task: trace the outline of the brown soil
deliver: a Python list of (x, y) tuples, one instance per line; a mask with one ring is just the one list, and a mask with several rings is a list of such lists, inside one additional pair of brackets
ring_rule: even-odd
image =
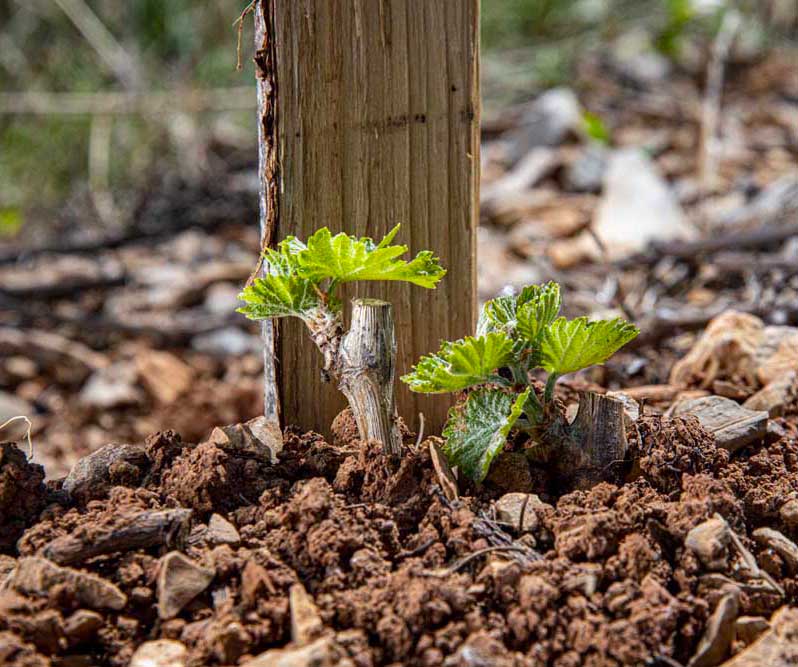
[[(493, 491), (449, 502), (440, 490), (426, 446), (412, 451), (394, 468), (376, 444), (343, 439), (343, 428), (332, 446), (318, 435), (289, 433), (278, 464), (225, 451), (211, 441), (191, 446), (170, 432), (155, 435), (135, 451), (147, 457), (111, 484), (88, 496), (71, 497), (56, 482), (45, 495), (40, 468), (29, 466), (16, 446), (4, 445), (0, 473), (0, 514), (3, 537), (0, 577), (8, 582), (0, 592), (0, 663), (19, 665), (127, 665), (135, 649), (148, 639), (171, 638), (188, 647), (188, 665), (238, 665), (250, 657), (298, 640), (293, 586), (300, 582), (311, 599), (312, 621), (303, 641), (323, 636), (327, 660), (350, 660), (352, 665), (512, 665), (593, 666), (686, 664), (693, 654), (721, 597), (732, 589), (738, 595), (739, 615), (766, 616), (797, 599), (798, 583), (793, 562), (753, 541), (751, 532), (765, 525), (795, 540), (798, 535), (794, 497), (798, 498), (798, 444), (794, 422), (780, 421), (784, 437), (752, 447), (732, 460), (694, 420), (642, 417), (630, 438), (640, 466), (621, 487), (603, 483), (592, 489), (526, 503), (523, 536), (494, 521)], [(723, 517), (768, 575), (755, 574), (741, 566), (745, 555), (730, 544), (721, 545), (723, 567), (710, 570), (684, 542), (690, 530), (717, 514)], [(181, 550), (210, 582), (173, 614), (159, 613), (170, 590), (163, 555)], [(136, 516), (160, 516), (180, 508), (191, 508), (190, 517), (152, 534), (149, 543), (130, 546), (120, 537)], [(235, 525), (239, 536), (223, 538), (212, 536), (213, 513)], [(77, 545), (88, 557), (65, 556), (65, 545)], [(785, 595), (761, 577), (769, 575)], [(19, 572), (34, 569), (38, 580)]]

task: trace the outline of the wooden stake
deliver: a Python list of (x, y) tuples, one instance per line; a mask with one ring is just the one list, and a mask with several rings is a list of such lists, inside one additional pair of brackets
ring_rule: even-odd
[[(437, 350), (442, 339), (453, 340), (473, 332), (476, 316), (476, 227), (478, 216), (479, 135), (479, 0), (428, 1), (424, 0), (257, 0), (256, 7), (256, 67), (259, 95), (261, 222), (264, 243), (272, 244), (290, 234), (304, 239), (320, 227), (378, 239), (398, 222), (402, 223), (401, 239), (413, 253), (431, 248), (450, 272), (435, 291), (398, 283), (381, 283), (349, 290), (341, 297), (372, 296), (393, 303), (399, 344), (396, 371), (405, 374), (421, 355)], [(322, 380), (322, 360), (309, 348), (303, 322), (281, 321), (276, 341), (270, 324), (266, 326), (267, 358), (266, 411), (273, 411), (279, 400), (283, 422), (326, 433), (345, 402), (335, 386)], [(437, 432), (445, 420), (451, 397), (414, 394), (400, 384), (395, 391), (399, 410), (413, 428), (417, 414), (424, 412), (429, 432)]]

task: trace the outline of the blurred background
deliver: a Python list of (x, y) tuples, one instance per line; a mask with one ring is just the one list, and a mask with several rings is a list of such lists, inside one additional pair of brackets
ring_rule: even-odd
[[(236, 70), (237, 17), (245, 5), (224, 0), (0, 0), (0, 423), (18, 414), (32, 417), (35, 455), (53, 477), (64, 473), (78, 457), (109, 441), (138, 441), (160, 428), (175, 428), (188, 440), (200, 440), (214, 425), (246, 420), (260, 411), (260, 364), (255, 328), (234, 312), (237, 291), (252, 269), (257, 250), (256, 155), (251, 19), (244, 24), (240, 70)], [(772, 324), (798, 325), (798, 2), (787, 0), (482, 0), (482, 173), (479, 298), (532, 282), (555, 279), (564, 284), (569, 314), (622, 313), (644, 329), (635, 347), (580, 380), (608, 387), (665, 383), (670, 366), (711, 318), (729, 306), (756, 314)], [(18, 437), (22, 425), (14, 422), (0, 437)]]

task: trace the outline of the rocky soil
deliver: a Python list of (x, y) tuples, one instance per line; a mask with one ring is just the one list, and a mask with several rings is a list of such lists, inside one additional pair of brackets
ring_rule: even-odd
[[(160, 432), (137, 444), (109, 444), (79, 462), (65, 479), (45, 483), (40, 465), (30, 464), (15, 443), (2, 444), (0, 469), (0, 663), (12, 665), (134, 665), (353, 665), (511, 665), (550, 666), (681, 665), (712, 667), (735, 655), (731, 664), (786, 664), (796, 653), (798, 583), (798, 422), (794, 403), (733, 454), (693, 415), (668, 417), (651, 410), (629, 424), (630, 462), (625, 483), (562, 494), (552, 478), (534, 495), (526, 488), (500, 488), (492, 483), (462, 496), (436, 455), (434, 437), (417, 445), (408, 433), (407, 454), (398, 466), (385, 459), (378, 444), (353, 440), (347, 415), (337, 420), (335, 445), (314, 434), (286, 433), (282, 444), (257, 421), (218, 429), (201, 444), (184, 443), (175, 432)], [(770, 650), (769, 662), (739, 662)], [(515, 467), (528, 465), (510, 451), (506, 455)]]

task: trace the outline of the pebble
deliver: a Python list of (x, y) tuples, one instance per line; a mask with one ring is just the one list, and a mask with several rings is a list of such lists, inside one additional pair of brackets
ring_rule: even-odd
[(161, 639), (142, 643), (132, 657), (128, 667), (184, 667), (187, 659), (187, 649), (182, 643), (168, 639)]
[(728, 564), (728, 557), (727, 548), (731, 540), (731, 533), (728, 525), (725, 520), (717, 518), (711, 518), (690, 530), (685, 539), (685, 546), (694, 552), (708, 570), (717, 571), (725, 570)]
[(205, 590), (214, 578), (215, 573), (198, 565), (180, 552), (171, 551), (162, 558), (157, 580), (158, 615), (162, 619), (169, 619), (175, 617), (188, 603)]

